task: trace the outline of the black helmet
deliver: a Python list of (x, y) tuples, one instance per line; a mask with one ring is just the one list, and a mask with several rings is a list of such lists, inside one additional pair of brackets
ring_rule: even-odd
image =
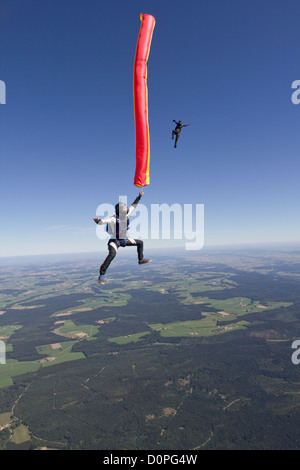
[(115, 205), (115, 211), (117, 216), (119, 217), (119, 210), (121, 206), (121, 208), (124, 207), (124, 213), (126, 210), (126, 213), (128, 213), (128, 209), (126, 205), (123, 203), (121, 202)]

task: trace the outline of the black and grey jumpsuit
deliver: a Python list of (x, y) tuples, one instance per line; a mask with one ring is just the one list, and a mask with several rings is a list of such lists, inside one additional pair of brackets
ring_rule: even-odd
[(172, 121), (176, 123), (176, 127), (172, 132), (172, 139), (174, 139), (174, 135), (176, 135), (174, 147), (176, 148), (177, 146), (177, 142), (179, 138), (181, 131), (183, 127), (187, 127), (189, 124), (184, 125), (182, 122), (178, 122), (175, 120)]
[(117, 253), (118, 247), (132, 246), (136, 246), (137, 248), (138, 259), (139, 261), (143, 260), (143, 241), (141, 240), (126, 237), (127, 233), (128, 226), (129, 216), (136, 207), (141, 199), (141, 195), (139, 195), (134, 201), (129, 208), (125, 217), (120, 218), (118, 212), (113, 216), (106, 219), (101, 219), (98, 223), (99, 225), (108, 224), (110, 229), (109, 232), (112, 236), (108, 242), (108, 247), (109, 253), (100, 267), (100, 275), (105, 275), (108, 268), (110, 264), (115, 257)]

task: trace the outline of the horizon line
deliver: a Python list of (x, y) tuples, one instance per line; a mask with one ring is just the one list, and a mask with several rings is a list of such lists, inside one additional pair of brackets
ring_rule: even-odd
[[(215, 249), (238, 248), (249, 247), (247, 248), (256, 247), (266, 247), (299, 245), (300, 249), (300, 241), (283, 241), (279, 242), (252, 242), (238, 243), (216, 244), (205, 245), (199, 250), (194, 250), (200, 252), (206, 249)], [(106, 250), (96, 250), (92, 251), (80, 251), (64, 252), (42, 253), (36, 253), (20, 255), (14, 255), (0, 256), (0, 259), (17, 258), (33, 257), (42, 256), (51, 256), (74, 255), (78, 255), (100, 253), (108, 251)], [(147, 251), (164, 250), (170, 250), (179, 249), (183, 251), (189, 251), (184, 248), (184, 246), (165, 247), (159, 246), (161, 247), (149, 247)]]

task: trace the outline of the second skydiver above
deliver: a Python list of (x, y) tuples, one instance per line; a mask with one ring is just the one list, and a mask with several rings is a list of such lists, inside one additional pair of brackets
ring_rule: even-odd
[(172, 121), (176, 123), (176, 127), (172, 132), (172, 139), (174, 139), (174, 135), (176, 136), (175, 141), (174, 148), (178, 147), (177, 146), (177, 144), (182, 128), (185, 127), (189, 126), (189, 123), (184, 125), (181, 120), (178, 122), (175, 120)]

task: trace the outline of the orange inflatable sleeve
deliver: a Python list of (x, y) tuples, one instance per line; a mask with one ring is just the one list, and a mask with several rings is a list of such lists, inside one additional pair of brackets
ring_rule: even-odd
[(134, 181), (134, 185), (138, 187), (144, 187), (150, 183), (149, 171), (150, 159), (150, 142), (148, 116), (148, 101), (147, 78), (147, 62), (150, 50), (152, 36), (155, 24), (155, 20), (153, 16), (146, 14), (140, 14), (141, 24), (136, 49), (134, 65), (133, 90), (134, 100), (135, 133), (136, 149), (136, 165)]

